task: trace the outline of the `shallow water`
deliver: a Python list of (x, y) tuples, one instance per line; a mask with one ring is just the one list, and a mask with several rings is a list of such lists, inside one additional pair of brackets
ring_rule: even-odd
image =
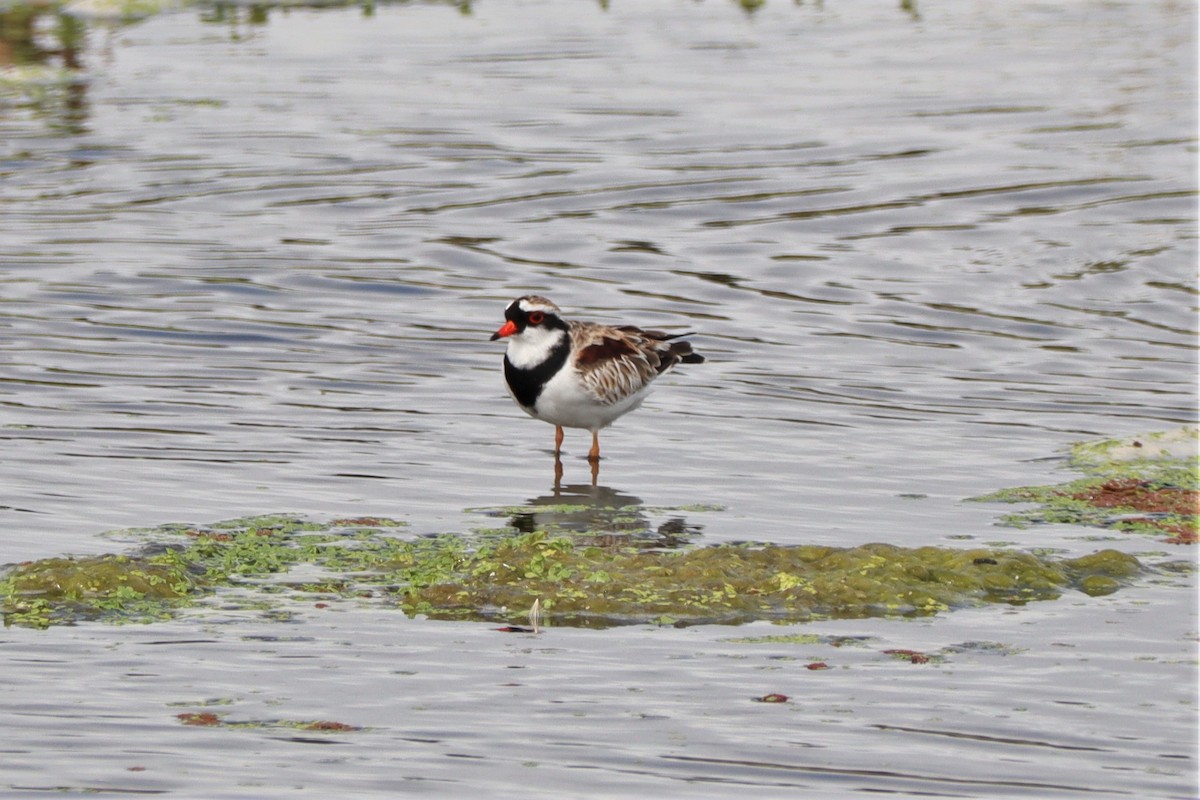
[[(418, 534), (496, 524), (472, 509), (553, 498), (552, 429), (527, 419), (507, 400), (491, 335), (511, 297), (536, 289), (582, 317), (691, 330), (708, 363), (673, 373), (642, 410), (605, 432), (599, 494), (644, 503), (652, 524), (680, 518), (705, 540), (921, 545), (997, 540), (1077, 554), (1112, 545), (1152, 560), (1170, 546), (1058, 525), (1021, 532), (991, 526), (1003, 508), (961, 502), (998, 486), (1059, 481), (1065, 444), (1196, 421), (1195, 8), (1179, 3), (765, 4), (750, 13), (737, 4), (488, 2), (335, 8), (205, 6), (122, 24), (87, 18), (79, 50), (82, 83), (56, 84), (56, 28), (43, 18), (21, 80), (0, 81), (0, 562), (112, 549), (104, 529), (275, 512), (402, 516)], [(97, 790), (233, 797), (339, 790), (504, 796), (702, 796), (854, 793), (1191, 797), (1195, 792), (1195, 581), (1160, 577), (1109, 597), (960, 612), (921, 622), (841, 621), (792, 628), (564, 630), (513, 638), (478, 625), (410, 621), (378, 609), (303, 610), (292, 626), (244, 613), (206, 613), (151, 627), (8, 630), (0, 643), (5, 675), (0, 783), (10, 794)], [(343, 735), (182, 726), (174, 715), (218, 698), (234, 720), (333, 719), (367, 729)], [(794, 631), (869, 638), (863, 646), (744, 644), (728, 638)], [(567, 494), (589, 497), (586, 433), (567, 433)], [(935, 652), (971, 641), (1002, 643), (917, 666), (880, 654), (891, 647)], [(794, 697), (783, 707), (749, 701), (774, 690)], [(706, 503), (724, 511), (666, 511)]]

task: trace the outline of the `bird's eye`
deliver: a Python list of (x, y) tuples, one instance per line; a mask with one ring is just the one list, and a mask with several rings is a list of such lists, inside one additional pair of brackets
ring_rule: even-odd
[(544, 313), (540, 311), (533, 311), (528, 314), (528, 323), (535, 325), (541, 324), (544, 320)]

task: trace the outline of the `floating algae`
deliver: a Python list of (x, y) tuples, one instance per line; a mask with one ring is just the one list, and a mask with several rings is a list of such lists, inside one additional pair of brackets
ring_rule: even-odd
[(263, 578), (302, 563), (335, 562), (339, 552), (355, 550), (354, 568), (369, 564), (372, 555), (396, 540), (379, 535), (382, 530), (403, 525), (386, 519), (342, 520), (321, 524), (283, 516), (261, 516), (228, 521), (201, 528), (171, 524), (157, 528), (122, 531), (109, 535), (147, 542), (134, 554), (110, 554), (81, 558), (56, 557), (16, 565), (0, 578), (0, 601), (5, 623), (39, 627), (94, 618), (115, 622), (145, 622), (170, 616), (175, 610), (195, 603), (216, 589)]
[[(377, 519), (342, 520), (321, 524), (284, 516), (245, 518), (198, 529), (174, 525), (135, 532), (147, 544), (140, 553), (79, 559), (54, 558), (17, 566), (0, 579), (5, 623), (38, 626), (80, 620), (151, 621), (234, 587), (248, 589), (277, 606), (286, 600), (333, 599), (398, 607), (406, 613), (440, 618), (487, 619), (520, 615), (538, 600), (549, 622), (561, 625), (600, 626), (651, 621), (676, 624), (737, 623), (760, 619), (799, 621), (821, 617), (914, 616), (985, 603), (1017, 604), (1052, 599), (1072, 589), (1093, 595), (1108, 594), (1141, 570), (1136, 558), (1113, 551), (1057, 561), (1003, 549), (905, 548), (880, 543), (851, 548), (730, 544), (672, 550), (648, 550), (624, 544), (597, 544), (598, 537), (553, 536), (542, 531), (513, 536), (400, 538), (401, 523)], [(305, 581), (287, 582), (288, 571), (307, 564)]]
[(169, 609), (191, 593), (194, 583), (186, 569), (168, 557), (113, 555), (103, 555), (79, 559), (56, 557), (18, 566), (0, 582), (4, 597), (5, 622), (29, 624), (39, 628), (48, 624), (51, 611), (71, 608), (77, 616), (99, 616), (109, 611), (126, 619), (147, 621), (169, 615)]
[(878, 543), (859, 547), (719, 545), (680, 551), (630, 551), (576, 545), (571, 539), (535, 533), (514, 538), (468, 555), (449, 579), (407, 588), (400, 602), (406, 611), (438, 617), (479, 617), (527, 607), (537, 598), (550, 619), (558, 624), (599, 625), (649, 621), (681, 623), (738, 623), (761, 619), (797, 621), (821, 617), (908, 616), (932, 614), (958, 607), (993, 602), (1016, 604), (1052, 599), (1071, 589), (1094, 595), (1109, 594), (1141, 569), (1135, 558), (1110, 550), (1071, 560), (1050, 561), (1027, 553), (991, 549), (905, 548)]
[(1015, 487), (974, 499), (984, 501), (1037, 504), (1036, 508), (1003, 516), (1001, 523), (1016, 527), (1048, 523), (1071, 524), (1100, 527), (1121, 532), (1168, 536), (1163, 541), (1172, 544), (1195, 544), (1200, 530), (1200, 472), (1197, 460), (1197, 428), (1190, 426), (1167, 432), (1077, 444), (1071, 449), (1070, 466), (1084, 473), (1085, 477), (1059, 485)]

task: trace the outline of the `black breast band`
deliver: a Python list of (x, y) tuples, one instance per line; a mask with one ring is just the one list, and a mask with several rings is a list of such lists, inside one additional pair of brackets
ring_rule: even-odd
[(548, 358), (537, 366), (529, 368), (519, 368), (513, 365), (506, 354), (504, 360), (504, 370), (506, 381), (516, 400), (521, 406), (532, 409), (546, 384), (565, 363), (571, 348), (569, 336), (563, 336), (560, 341), (551, 351)]

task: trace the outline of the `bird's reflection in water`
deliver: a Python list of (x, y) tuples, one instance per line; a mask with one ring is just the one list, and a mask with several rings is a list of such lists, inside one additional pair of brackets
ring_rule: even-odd
[(659, 548), (678, 548), (691, 542), (701, 535), (702, 526), (686, 522), (685, 518), (676, 514), (656, 524), (640, 498), (603, 485), (574, 484), (562, 485), (556, 483), (552, 493), (528, 499), (521, 510), (510, 513), (508, 524), (523, 534), (539, 530), (559, 534), (566, 533), (579, 535), (587, 543), (602, 546), (633, 546), (646, 549)]
[[(560, 453), (556, 451), (554, 458), (554, 491), (560, 491), (564, 472), (564, 468), (561, 459)], [(591, 473), (591, 484), (593, 488), (598, 485), (600, 458), (588, 460)]]

